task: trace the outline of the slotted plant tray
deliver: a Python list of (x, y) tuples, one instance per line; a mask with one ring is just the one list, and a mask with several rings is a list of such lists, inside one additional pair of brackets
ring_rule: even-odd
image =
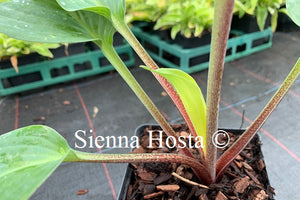
[[(209, 60), (210, 46), (209, 44), (191, 48), (185, 48), (179, 45), (168, 42), (163, 40), (160, 36), (153, 34), (153, 32), (144, 32), (142, 26), (135, 26), (132, 30), (136, 36), (152, 57), (160, 64), (166, 67), (175, 68), (180, 69), (188, 73), (191, 73), (203, 70), (208, 68), (209, 64)], [(273, 34), (271, 28), (264, 29), (266, 30), (250, 33), (243, 33), (242, 31), (234, 30), (231, 31), (231, 37), (228, 42), (227, 46), (227, 50), (225, 62), (231, 61), (271, 47)]]
[[(12, 67), (4, 69), (1, 68), (1, 62), (0, 65), (0, 95), (2, 96), (22, 92), (33, 89), (69, 81), (94, 75), (104, 73), (115, 69), (106, 59), (100, 50), (96, 50), (77, 54), (70, 56), (53, 59), (54, 60), (45, 61), (19, 66), (19, 74)], [(128, 43), (116, 47), (116, 50), (127, 66), (132, 66), (135, 62), (132, 49)]]

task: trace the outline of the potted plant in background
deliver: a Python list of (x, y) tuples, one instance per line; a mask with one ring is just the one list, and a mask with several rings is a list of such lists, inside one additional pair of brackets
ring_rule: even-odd
[[(133, 32), (156, 62), (165, 67), (180, 69), (188, 73), (200, 71), (208, 68), (209, 64), (209, 60), (211, 33), (212, 24), (214, 11), (213, 6), (214, 1), (208, 0), (199, 0), (195, 1), (191, 0), (185, 1), (179, 0), (173, 1), (169, 0), (163, 1), (151, 0), (153, 1), (140, 0), (130, 1), (126, 4), (128, 9), (126, 16), (127, 21), (133, 24)], [(266, 2), (258, 1), (248, 1), (237, 1), (235, 5), (234, 13), (240, 14), (234, 16), (226, 56), (226, 61), (230, 61), (262, 50), (271, 47), (272, 43), (272, 31), (268, 22), (260, 31), (257, 25), (257, 20), (261, 23), (265, 23), (265, 19), (261, 19), (260, 15), (254, 15), (263, 13), (255, 10), (268, 10), (278, 11), (271, 6), (278, 5), (271, 2), (266, 6)], [(272, 19), (272, 25), (277, 23), (277, 18)]]
[[(140, 21), (156, 23), (152, 28), (150, 25), (150, 30), (170, 30), (166, 35), (162, 35), (164, 40), (174, 40), (177, 34), (184, 36), (186, 38), (201, 37), (203, 33), (208, 32), (211, 30), (213, 18), (213, 2), (200, 0), (194, 1), (181, 1), (183, 0), (173, 1), (168, 0), (166, 1), (128, 1), (127, 6), (128, 10), (127, 11), (126, 18), (128, 22)], [(158, 33), (161, 31), (157, 31)]]
[[(169, 41), (172, 37), (173, 41), (178, 33), (186, 38), (197, 37), (201, 37), (203, 32), (209, 32), (211, 31), (213, 16), (213, 0), (186, 1), (178, 0), (173, 1), (169, 0), (160, 1), (156, 0), (130, 0), (126, 2), (127, 11), (125, 20), (129, 23), (134, 22), (146, 22), (154, 25), (148, 27), (147, 31), (156, 30), (166, 30), (170, 29), (169, 36), (170, 34)], [(246, 33), (260, 31), (271, 25), (273, 31), (275, 31), (277, 26), (278, 13), (286, 13), (286, 9), (281, 7), (285, 4), (285, 0), (278, 0), (272, 1), (258, 0), (254, 1), (246, 0), (236, 0), (234, 10), (234, 29), (242, 28)], [(253, 26), (249, 28), (246, 24)], [(251, 21), (257, 22), (252, 24)]]
[[(28, 64), (39, 62), (46, 60), (46, 57), (53, 58), (53, 53), (49, 50), (58, 48), (61, 44), (53, 43), (52, 44), (46, 43), (28, 42), (11, 38), (4, 34), (0, 32), (0, 69), (10, 69), (12, 66), (15, 70), (16, 74), (20, 73), (19, 72), (19, 66), (21, 67)], [(4, 87), (6, 87), (23, 84), (29, 82), (35, 81), (40, 79), (40, 76), (37, 74), (31, 74), (25, 77), (18, 76), (5, 79)]]
[[(262, 31), (267, 27), (271, 25), (273, 33), (275, 31), (277, 26), (278, 16), (279, 13), (286, 13), (286, 9), (281, 7), (285, 4), (285, 0), (258, 0), (254, 1), (244, 0), (236, 0), (234, 12), (236, 16), (234, 17), (233, 22), (233, 26), (236, 26), (246, 32), (251, 32), (259, 30)], [(245, 25), (246, 20), (248, 25)]]
[[(187, 74), (177, 69), (160, 68), (156, 65), (134, 36), (124, 21), (124, 1), (120, 0), (102, 1), (82, 1), (78, 2), (62, 0), (53, 1), (31, 0), (13, 1), (0, 4), (0, 29), (13, 37), (36, 41), (45, 41), (45, 36), (55, 33), (55, 37), (47, 37), (47, 42), (75, 42), (92, 40), (100, 47), (104, 54), (128, 84), (159, 124), (163, 131), (178, 144), (180, 138), (166, 121), (139, 85), (113, 49), (112, 41), (113, 35), (116, 30), (128, 41), (147, 66), (147, 70), (151, 71), (164, 88), (174, 102), (184, 119), (192, 137), (201, 139), (193, 141), (199, 144), (195, 154), (191, 154), (191, 149), (177, 145), (179, 154), (162, 153), (118, 154), (94, 154), (77, 151), (70, 148), (65, 140), (54, 130), (45, 126), (29, 126), (1, 135), (0, 140), (1, 153), (0, 170), (2, 197), (6, 199), (27, 199), (56, 168), (61, 162), (100, 162), (119, 163), (123, 162), (138, 163), (180, 163), (190, 166), (197, 180), (209, 187), (220, 180), (230, 164), (253, 137), (282, 99), (300, 73), (300, 59), (296, 64), (282, 85), (256, 119), (238, 139), (221, 155), (217, 158), (217, 150), (214, 144), (214, 134), (218, 129), (218, 113), (222, 75), (231, 20), (234, 4), (233, 0), (224, 1), (220, 0), (215, 1), (215, 12), (212, 37), (207, 95), (206, 103), (200, 89), (192, 78)], [(25, 24), (31, 27), (31, 34), (21, 35), (17, 30)], [(38, 23), (36, 19), (43, 20), (43, 24)], [(298, 6), (291, 0), (295, 8)], [(41, 35), (39, 30), (45, 31)], [(28, 11), (32, 15), (26, 15)]]
[[(2, 62), (0, 65), (1, 69), (8, 67), (6, 64), (5, 66), (3, 60), (10, 60), (11, 64), (10, 66), (13, 66), (18, 73), (18, 62), (21, 66), (22, 65), (26, 64), (26, 59), (22, 59), (22, 55), (28, 55), (35, 52), (42, 56), (46, 57), (53, 58), (53, 55), (49, 49), (53, 49), (57, 48), (61, 45), (60, 44), (52, 43), (54, 44), (44, 43), (40, 43), (28, 42), (11, 38), (6, 35), (2, 33), (0, 35), (0, 59)], [(27, 63), (30, 62), (28, 58), (27, 59)], [(38, 60), (40, 59), (35, 59)]]

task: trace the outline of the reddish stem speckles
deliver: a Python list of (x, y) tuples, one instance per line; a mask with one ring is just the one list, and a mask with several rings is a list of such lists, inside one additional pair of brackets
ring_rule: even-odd
[(207, 152), (205, 156), (209, 171), (214, 181), (216, 173), (215, 169), (216, 159), (216, 147), (212, 143), (212, 137), (213, 133), (217, 131), (218, 127), (218, 117), (219, 107), (220, 95), (222, 80), (223, 71), (225, 59), (227, 43), (228, 40), (231, 21), (234, 4), (234, 0), (216, 0), (215, 2), (214, 17), (211, 48), (209, 69), (207, 91), (207, 134)]
[(146, 154), (148, 153), (136, 154), (94, 154), (77, 151), (73, 150), (76, 156), (76, 157), (69, 158), (65, 159), (65, 162), (88, 162), (111, 163), (151, 163), (155, 162), (170, 163), (178, 163), (187, 165), (195, 169), (199, 176), (201, 181), (206, 184), (210, 184), (212, 181), (207, 170), (205, 166), (204, 166), (197, 160), (193, 158), (184, 155), (165, 153), (152, 153)]

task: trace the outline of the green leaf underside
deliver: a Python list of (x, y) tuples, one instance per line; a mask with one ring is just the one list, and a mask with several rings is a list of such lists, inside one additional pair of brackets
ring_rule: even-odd
[(287, 0), (286, 3), (287, 11), (291, 19), (299, 26), (300, 26), (300, 6), (299, 1), (295, 0)]
[(109, 19), (110, 19), (111, 14), (109, 8), (107, 8), (104, 4), (99, 1), (95, 0), (87, 0), (83, 1), (73, 0), (57, 0), (57, 2), (63, 9), (67, 11), (71, 11), (86, 10), (91, 11), (104, 16)]
[(107, 18), (107, 19), (111, 19), (113, 18), (118, 20), (119, 21), (124, 21), (125, 5), (125, 1), (123, 0), (84, 0), (86, 1), (80, 0), (81, 1), (75, 0), (57, 0), (57, 1), (64, 10), (71, 11), (85, 10), (89, 11), (94, 12), (103, 16)]
[(206, 145), (206, 105), (201, 90), (198, 86), (194, 79), (189, 75), (182, 71), (176, 69), (166, 68), (162, 68), (155, 70), (150, 69), (142, 65), (143, 68), (159, 74), (167, 79), (173, 86), (180, 97), (188, 114), (193, 125), (196, 131), (197, 135), (202, 136), (203, 138), (204, 145)]
[(110, 21), (100, 15), (86, 11), (78, 11), (76, 12), (72, 12), (71, 15), (84, 29), (88, 31), (90, 36), (96, 40), (102, 42), (106, 42), (111, 45), (113, 44), (113, 36), (115, 32), (115, 30)]
[(14, 38), (30, 41), (48, 43), (70, 43), (90, 41), (101, 39), (101, 32), (114, 32), (111, 23), (106, 19), (104, 17), (91, 12), (85, 11), (69, 12), (62, 9), (55, 0), (44, 1), (42, 0), (16, 0), (3, 3), (0, 4), (0, 31)]
[(1, 199), (10, 200), (24, 200), (29, 198), (34, 192), (50, 175), (63, 161), (70, 151), (70, 148), (64, 138), (59, 135), (56, 131), (48, 127), (40, 125), (34, 125), (12, 131), (6, 134), (0, 135), (0, 183)]

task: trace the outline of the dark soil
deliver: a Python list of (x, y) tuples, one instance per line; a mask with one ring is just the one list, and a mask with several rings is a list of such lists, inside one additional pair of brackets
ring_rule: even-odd
[[(134, 174), (131, 179), (127, 194), (127, 200), (140, 200), (144, 199), (159, 200), (246, 200), (273, 200), (274, 190), (269, 184), (267, 174), (260, 147), (260, 142), (258, 136), (255, 136), (247, 147), (237, 157), (225, 173), (221, 181), (217, 183), (208, 186), (209, 189), (202, 188), (198, 186), (193, 186), (174, 177), (171, 173), (174, 172), (183, 177), (192, 181), (198, 182), (193, 173), (190, 167), (185, 165), (172, 163), (148, 163), (134, 164)], [(164, 148), (153, 148), (151, 149), (147, 148), (149, 136), (147, 130), (153, 130), (151, 126), (142, 133), (140, 141), (141, 147), (134, 150), (134, 153), (177, 153), (177, 149), (170, 149), (165, 146)], [(177, 134), (188, 134), (186, 126), (182, 125), (174, 127)], [(230, 134), (231, 139), (230, 143), (237, 139), (237, 135)], [(153, 143), (154, 147), (158, 145), (158, 143)], [(221, 154), (224, 149), (223, 149), (218, 153)]]

